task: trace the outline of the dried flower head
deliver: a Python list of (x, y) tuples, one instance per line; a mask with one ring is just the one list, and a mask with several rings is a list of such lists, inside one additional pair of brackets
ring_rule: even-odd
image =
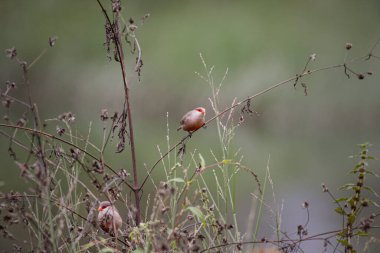
[(312, 62), (313, 61), (316, 59), (316, 53), (314, 53), (310, 55), (309, 58)]
[(56, 42), (56, 40), (59, 38), (56, 36), (51, 36), (53, 37), (49, 37), (48, 40), (49, 46), (51, 47), (55, 46)]
[(327, 186), (323, 183), (322, 184), (322, 188), (323, 192), (328, 192), (329, 191)]
[(56, 130), (57, 134), (61, 136), (65, 133), (65, 129), (58, 126), (57, 125)]
[(15, 47), (11, 47), (13, 48), (6, 49), (5, 52), (7, 57), (11, 59), (12, 59), (17, 56), (17, 52)]
[(16, 83), (15, 82), (7, 81), (5, 82), (7, 83), (5, 83), (7, 87), (7, 89), (12, 89), (16, 88)]
[(60, 114), (58, 117), (59, 120), (65, 121), (69, 123), (71, 123), (75, 121), (75, 115), (73, 113), (69, 112), (65, 112), (65, 113)]
[(101, 112), (101, 116), (100, 117), (101, 121), (107, 121), (105, 120), (109, 119), (108, 110), (106, 109), (102, 109)]
[(114, 13), (119, 12), (120, 12), (122, 8), (121, 5), (120, 0), (112, 0), (112, 10)]
[(141, 24), (144, 24), (146, 20), (151, 16), (149, 15), (151, 14), (147, 13), (140, 19), (142, 20)]
[(20, 118), (16, 124), (16, 125), (20, 127), (24, 127), (26, 125), (27, 119), (26, 120), (25, 116), (24, 116)]
[(135, 25), (133, 24), (132, 24), (128, 25), (128, 27), (129, 31), (133, 32), (137, 30), (135, 29), (139, 28)]
[(9, 98), (5, 98), (2, 102), (3, 106), (7, 108), (10, 108), (11, 104), (15, 101), (14, 100)]

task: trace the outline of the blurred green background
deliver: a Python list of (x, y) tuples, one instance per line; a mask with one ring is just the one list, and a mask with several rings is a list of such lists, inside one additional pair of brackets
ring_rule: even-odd
[[(315, 68), (342, 63), (346, 53), (345, 43), (353, 43), (348, 58), (365, 55), (380, 36), (380, 1), (369, 1), (344, 0), (300, 1), (123, 1), (125, 19), (132, 17), (137, 21), (147, 12), (152, 16), (136, 31), (143, 51), (144, 64), (140, 83), (131, 69), (136, 57), (128, 55), (129, 76), (132, 88), (132, 107), (137, 147), (138, 165), (143, 175), (143, 164), (152, 165), (159, 156), (157, 144), (164, 150), (166, 146), (166, 114), (169, 113), (170, 139), (175, 144), (184, 134), (175, 131), (179, 120), (184, 113), (197, 106), (204, 106), (208, 112), (207, 117), (213, 116), (208, 99), (211, 95), (209, 87), (194, 73), (204, 71), (198, 53), (202, 53), (207, 63), (215, 66), (215, 79), (220, 80), (228, 67), (229, 71), (221, 93), (221, 104), (223, 108), (229, 105), (236, 96), (239, 100), (258, 92), (301, 71), (309, 55), (316, 52), (318, 58), (310, 65)], [(253, 100), (254, 109), (260, 113), (259, 117), (246, 118), (245, 122), (237, 131), (234, 145), (241, 148), (245, 164), (254, 169), (261, 178), (265, 175), (265, 168), (270, 155), (270, 167), (275, 186), (277, 206), (283, 205), (283, 225), (285, 231), (296, 231), (296, 226), (304, 222), (306, 216), (300, 205), (306, 200), (310, 203), (311, 220), (309, 234), (339, 228), (341, 222), (333, 212), (331, 200), (321, 190), (321, 182), (326, 183), (332, 191), (352, 179), (346, 172), (356, 164), (347, 157), (359, 150), (354, 145), (367, 141), (374, 144), (371, 151), (374, 156), (380, 157), (380, 92), (379, 79), (380, 59), (374, 59), (351, 66), (359, 72), (371, 71), (375, 74), (359, 81), (353, 74), (349, 80), (342, 70), (330, 70), (305, 78), (309, 95), (305, 97), (301, 86), (294, 89), (291, 83)], [(84, 133), (92, 120), (92, 140), (100, 146), (103, 124), (99, 118), (101, 109), (106, 108), (111, 112), (121, 109), (123, 99), (121, 78), (118, 64), (107, 60), (105, 49), (104, 18), (95, 0), (76, 1), (28, 0), (1, 0), (0, 5), (0, 47), (3, 51), (14, 46), (22, 59), (30, 62), (46, 47), (48, 36), (58, 36), (58, 41), (30, 71), (33, 99), (37, 101), (43, 118), (52, 118), (69, 110), (76, 115), (75, 127)], [(8, 141), (1, 136), (0, 191), (25, 189), (24, 180), (20, 179), (18, 170), (7, 153)], [(209, 149), (220, 150), (214, 122), (206, 129), (199, 131), (191, 140), (187, 148), (200, 150), (208, 163), (213, 163)], [(242, 175), (239, 179), (238, 195), (239, 217), (243, 232), (252, 197), (248, 194), (256, 188), (250, 177)], [(9, 80), (22, 84), (21, 69), (4, 55), (0, 60), (0, 85)], [(128, 151), (121, 154), (114, 154), (115, 140), (111, 145), (106, 160), (118, 168), (129, 166)], [(261, 233), (270, 239), (274, 231), (269, 226)], [(322, 246), (310, 247), (307, 252), (319, 252)], [(162, 176), (162, 168), (158, 167), (154, 176)], [(374, 187), (380, 190), (378, 181), (373, 180)], [(373, 53), (380, 56), (380, 45)], [(264, 227), (271, 222), (269, 218), (264, 220)], [(19, 84), (19, 95), (24, 94)], [(378, 168), (379, 164), (376, 160), (373, 166)]]

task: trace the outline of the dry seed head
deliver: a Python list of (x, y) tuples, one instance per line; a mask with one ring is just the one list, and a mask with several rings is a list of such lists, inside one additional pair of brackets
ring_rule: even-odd
[(314, 53), (310, 55), (309, 58), (312, 62), (313, 61), (316, 59), (316, 53)]
[(100, 117), (101, 121), (107, 121), (105, 120), (109, 119), (108, 110), (107, 109), (103, 109), (102, 108)]
[(322, 186), (323, 192), (328, 192), (329, 191), (327, 186), (323, 183), (322, 182)]
[(11, 59), (12, 59), (17, 56), (17, 52), (15, 47), (11, 47), (13, 48), (6, 49), (5, 52), (7, 57)]
[(50, 47), (52, 47), (56, 44), (56, 40), (59, 38), (57, 36), (53, 36), (48, 38), (48, 43)]
[(362, 74), (358, 74), (357, 76), (359, 80), (362, 80), (366, 77)]
[(56, 130), (57, 134), (60, 136), (61, 136), (65, 133), (65, 129), (58, 126), (57, 125)]
[(7, 98), (6, 99), (2, 101), (3, 106), (7, 108), (10, 108), (10, 105), (15, 101), (11, 100), (13, 99)]

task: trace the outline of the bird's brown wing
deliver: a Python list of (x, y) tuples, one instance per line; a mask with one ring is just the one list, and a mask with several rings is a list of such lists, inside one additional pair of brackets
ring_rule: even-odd
[(185, 123), (188, 119), (191, 114), (191, 111), (190, 111), (186, 113), (182, 118), (180, 122), (180, 125), (186, 124)]
[(112, 221), (112, 216), (109, 214), (107, 213), (102, 216), (103, 217), (98, 218), (99, 220), (99, 224), (102, 230), (106, 232), (110, 232), (112, 225), (111, 227)]

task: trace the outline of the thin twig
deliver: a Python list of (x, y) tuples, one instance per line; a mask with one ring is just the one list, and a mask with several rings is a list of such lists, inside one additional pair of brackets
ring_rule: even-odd
[[(2, 124), (1, 122), (0, 127), (12, 128), (15, 129), (20, 129), (25, 131), (34, 133), (38, 135), (42, 135), (52, 139), (66, 144), (78, 149), (79, 150), (95, 160), (99, 162), (101, 162), (101, 160), (82, 148), (70, 142), (51, 134), (38, 130), (30, 128), (14, 125)], [(105, 163), (104, 162), (105, 167), (106, 167), (116, 175), (118, 175), (118, 173), (109, 165)], [(126, 181), (122, 178), (121, 178), (126, 185), (133, 191), (133, 187)]]
[[(313, 70), (308, 71), (298, 75), (292, 77), (276, 84), (264, 90), (238, 102), (227, 108), (221, 112), (220, 112), (213, 117), (207, 121), (205, 122), (204, 126), (206, 126), (217, 118), (236, 107), (246, 102), (264, 94), (278, 87), (300, 78), (301, 77), (313, 74), (314, 73), (322, 71), (327, 70), (338, 68), (340, 68), (344, 66), (344, 64), (337, 64), (339, 65), (334, 65)], [(140, 190), (144, 186), (148, 178), (152, 173), (155, 168), (160, 162), (163, 159), (171, 152), (177, 147), (183, 143), (186, 139), (190, 138), (193, 134), (199, 130), (200, 129), (197, 129), (183, 138), (178, 143), (173, 146), (155, 162), (149, 171), (147, 176), (144, 178), (143, 182), (140, 187)]]
[[(231, 242), (211, 247), (209, 247), (206, 249), (201, 250), (200, 253), (207, 252), (214, 249), (226, 247), (235, 245), (256, 244), (271, 243), (275, 244), (276, 243), (282, 243), (289, 242), (293, 245), (297, 244), (301, 242), (315, 240), (326, 240), (326, 238), (322, 236), (327, 236), (328, 234), (328, 238), (334, 237), (335, 236), (341, 232), (343, 231), (341, 230), (332, 230), (334, 231), (330, 231), (317, 234), (295, 240), (290, 239), (274, 240), (273, 241), (267, 240), (254, 241), (238, 242)], [(281, 248), (282, 250), (290, 246), (286, 246)], [(360, 229), (360, 227), (355, 227), (354, 230)], [(373, 227), (376, 228), (378, 227)]]
[(47, 51), (47, 48), (45, 48), (27, 67), (27, 71), (28, 70), (43, 56)]

